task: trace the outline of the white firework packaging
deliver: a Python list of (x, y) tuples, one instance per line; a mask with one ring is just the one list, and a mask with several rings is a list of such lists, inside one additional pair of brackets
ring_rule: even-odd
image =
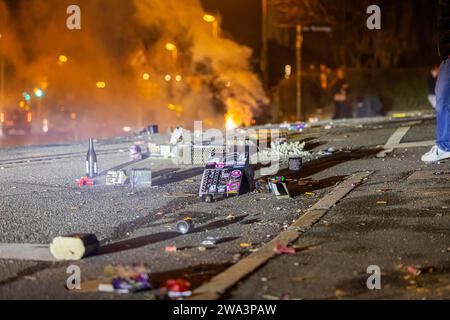
[(97, 251), (99, 247), (99, 242), (96, 236), (92, 234), (74, 234), (54, 238), (50, 246), (50, 251), (55, 259), (59, 260), (72, 261), (80, 260), (85, 257), (91, 255)]

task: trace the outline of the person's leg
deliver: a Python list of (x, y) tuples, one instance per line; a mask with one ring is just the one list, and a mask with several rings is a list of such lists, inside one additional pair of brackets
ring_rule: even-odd
[(441, 65), (436, 87), (436, 145), (427, 153), (422, 156), (422, 161), (427, 162), (435, 162), (450, 158), (450, 59), (446, 59)]
[(353, 109), (351, 103), (347, 102), (345, 102), (344, 112), (345, 114), (344, 113), (344, 118), (350, 119), (353, 118)]
[(344, 102), (338, 102), (337, 105), (337, 114), (336, 119), (344, 119), (345, 117), (345, 107), (346, 107)]
[(445, 60), (441, 65), (439, 76), (437, 81), (436, 90), (436, 115), (437, 121), (436, 136), (437, 146), (443, 151), (450, 151), (450, 60)]
[(334, 111), (333, 119), (339, 119), (340, 117), (340, 103), (335, 101), (334, 106), (335, 106)]

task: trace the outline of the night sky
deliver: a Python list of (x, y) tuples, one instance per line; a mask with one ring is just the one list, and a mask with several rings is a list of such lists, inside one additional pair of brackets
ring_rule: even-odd
[[(371, 1), (375, 4), (379, 4), (383, 12), (396, 10), (395, 14), (399, 16), (403, 14), (401, 8), (391, 8), (390, 3), (401, 3), (412, 8), (412, 23), (408, 27), (413, 38), (404, 45), (406, 46), (398, 67), (412, 68), (417, 67), (426, 67), (438, 61), (436, 38), (437, 10), (437, 0), (397, 0), (395, 1)], [(261, 41), (261, 0), (230, 0), (226, 1), (218, 0), (202, 0), (205, 9), (212, 12), (219, 11), (223, 19), (223, 29), (235, 40), (252, 48), (257, 59), (260, 55)], [(328, 35), (314, 34), (305, 34), (304, 56), (305, 64), (325, 62), (332, 67), (335, 63), (327, 52)], [(294, 34), (291, 34), (291, 46), (284, 46), (271, 41), (270, 46), (272, 55), (271, 63), (277, 64), (278, 59), (288, 59), (282, 63), (293, 63), (295, 58), (294, 54), (295, 44)], [(347, 3), (356, 8), (361, 7), (363, 1), (357, 0), (341, 0), (336, 3)], [(383, 32), (395, 34), (396, 30), (389, 25), (383, 24)], [(365, 28), (365, 21), (361, 21), (361, 27)]]

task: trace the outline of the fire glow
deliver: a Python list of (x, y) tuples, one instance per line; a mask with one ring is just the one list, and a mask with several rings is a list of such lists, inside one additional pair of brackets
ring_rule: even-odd
[(237, 128), (238, 128), (238, 124), (234, 121), (232, 116), (230, 115), (229, 114), (226, 118), (226, 121), (225, 126), (227, 131), (233, 130)]
[[(0, 6), (0, 16), (13, 17), (3, 21), (9, 29), (9, 36), (3, 39), (11, 49), (7, 53), (7, 69), (18, 70), (8, 83), (5, 100), (14, 100), (17, 95), (8, 92), (23, 92), (24, 103), (40, 101), (43, 113), (54, 114), (58, 109), (56, 101), (65, 101), (65, 108), (70, 112), (86, 115), (85, 119), (103, 119), (101, 137), (121, 134), (123, 126), (130, 126), (134, 129), (148, 121), (159, 123), (162, 127), (178, 125), (189, 126), (195, 120), (207, 120), (213, 127), (224, 127), (224, 113), (233, 114), (228, 127), (248, 126), (268, 103), (268, 99), (258, 76), (252, 71), (252, 49), (227, 38), (226, 32), (219, 32), (222, 28), (220, 16), (208, 14), (203, 8), (200, 0), (154, 0), (113, 1), (116, 9), (104, 15), (103, 1), (83, 1), (84, 5), (82, 23), (91, 26), (75, 37), (70, 31), (55, 34), (53, 30), (59, 30), (60, 15), (65, 16), (66, 4), (60, 1), (36, 1), (16, 0), (17, 6)], [(98, 121), (90, 120), (83, 124), (83, 136), (99, 135)], [(23, 91), (22, 79), (39, 79), (37, 90), (29, 93)], [(126, 26), (116, 33), (110, 30), (111, 21), (127, 21)], [(29, 14), (37, 10), (49, 12), (48, 16)], [(17, 27), (14, 20), (27, 22), (22, 29)], [(34, 29), (33, 25), (45, 25), (45, 28)], [(197, 66), (202, 66), (202, 73), (197, 72)], [(56, 36), (60, 41), (54, 42)], [(31, 58), (25, 59), (29, 53)]]

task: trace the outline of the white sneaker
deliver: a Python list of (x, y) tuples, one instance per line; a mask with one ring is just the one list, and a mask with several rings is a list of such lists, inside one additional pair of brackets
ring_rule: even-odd
[(440, 149), (437, 145), (436, 145), (432, 147), (432, 148), (429, 152), (423, 155), (421, 159), (424, 162), (436, 162), (445, 159), (450, 158), (450, 152), (444, 151)]

